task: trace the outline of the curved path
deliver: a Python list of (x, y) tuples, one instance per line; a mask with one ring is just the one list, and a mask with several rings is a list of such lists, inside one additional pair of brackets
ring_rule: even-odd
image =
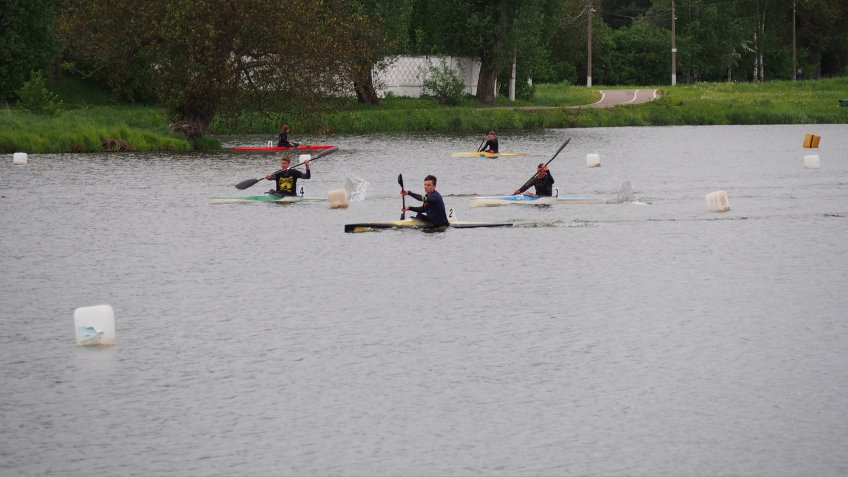
[(514, 109), (529, 110), (552, 109), (585, 108), (609, 108), (620, 105), (641, 104), (654, 100), (658, 98), (657, 89), (615, 89), (613, 90), (598, 90), (601, 94), (601, 99), (594, 103), (578, 105), (564, 106), (500, 106), (496, 109)]
[(616, 89), (614, 90), (600, 90), (601, 95), (601, 99), (594, 103), (588, 105), (570, 106), (572, 108), (586, 107), (599, 108), (607, 108), (620, 105), (635, 104), (644, 104), (657, 98), (657, 89)]

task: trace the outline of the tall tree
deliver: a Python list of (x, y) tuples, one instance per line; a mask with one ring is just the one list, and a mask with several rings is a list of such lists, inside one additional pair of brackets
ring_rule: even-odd
[(481, 14), (471, 13), (470, 29), (477, 36), (478, 42), (477, 46), (479, 56), (481, 60), (481, 66), (478, 78), (476, 97), (486, 104), (494, 104), (496, 95), (495, 87), (505, 56), (504, 46), (508, 32), (508, 14), (509, 0), (498, 0), (496, 6), (489, 11), (485, 11)]
[(132, 80), (131, 72), (143, 74), (155, 88), (161, 100), (173, 113), (184, 133), (196, 137), (204, 134), (218, 111), (238, 111), (246, 107), (257, 107), (279, 111), (299, 105), (304, 109), (315, 108), (322, 95), (345, 92), (351, 83), (357, 62), (373, 56), (374, 46), (357, 33), (369, 26), (363, 16), (352, 14), (348, 0), (288, 0), (284, 9), (275, 0), (173, 0), (166, 2), (149, 2), (142, 0), (65, 0), (60, 31), (66, 47), (93, 70), (103, 69), (116, 89)]
[(47, 69), (57, 50), (54, 38), (54, 23), (56, 12), (56, 0), (1, 0), (0, 5), (0, 98), (7, 100), (13, 99), (17, 91), (29, 77), (31, 71)]
[(848, 25), (848, 2), (841, 0), (797, 0), (798, 16), (798, 43), (807, 53), (809, 62), (814, 65), (815, 71), (808, 72), (812, 76), (833, 76), (848, 73)]
[(360, 22), (367, 26), (353, 33), (357, 36), (357, 42), (372, 45), (371, 54), (360, 56), (353, 66), (353, 85), (359, 102), (364, 103), (377, 104), (379, 100), (375, 87), (373, 77), (373, 70), (383, 68), (389, 64), (393, 55), (397, 54), (405, 39), (405, 34), (408, 29), (413, 0), (354, 0), (351, 4), (351, 15), (360, 15)]

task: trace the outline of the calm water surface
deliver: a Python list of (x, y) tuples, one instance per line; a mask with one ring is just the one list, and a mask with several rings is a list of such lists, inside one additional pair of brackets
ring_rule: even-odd
[[(27, 166), (13, 166), (9, 155), (0, 164), (0, 476), (169, 475), (663, 475), (848, 475), (848, 126), (815, 126), (632, 128), (542, 131), (499, 136), (503, 149), (530, 153), (509, 159), (451, 158), (450, 152), (476, 149), (477, 136), (340, 136), (309, 139), (338, 144), (340, 151), (313, 163), (313, 180), (300, 182), (308, 195), (322, 195), (352, 179), (367, 182), (366, 198), (343, 210), (328, 210), (326, 203), (209, 205), (209, 197), (264, 192), (267, 181), (240, 192), (232, 184), (277, 169), (278, 155), (264, 153), (31, 155)], [(460, 219), (516, 222), (512, 229), (451, 230), (432, 234), (406, 230), (344, 235), (343, 223), (399, 219), (398, 173), (418, 193), (425, 174), (437, 175), (441, 192)], [(470, 196), (508, 193), (522, 184), (570, 136), (572, 142), (550, 166), (560, 194), (608, 199), (604, 205), (468, 208)], [(115, 309), (118, 345), (107, 349), (75, 346), (73, 309), (105, 302)], [(807, 131), (822, 135), (819, 170), (804, 169), (802, 139)], [(727, 190), (732, 211), (708, 212), (703, 196), (716, 190)], [(226, 146), (262, 144), (270, 137), (225, 137)], [(621, 203), (616, 197), (623, 183), (630, 182), (634, 194)], [(601, 154), (601, 168), (585, 167), (587, 153)]]

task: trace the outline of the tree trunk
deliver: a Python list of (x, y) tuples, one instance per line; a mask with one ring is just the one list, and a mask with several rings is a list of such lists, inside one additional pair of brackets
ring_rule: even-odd
[(491, 62), (485, 65), (481, 64), (481, 69), (478, 78), (476, 97), (486, 104), (491, 105), (495, 103), (495, 85), (498, 71), (492, 67)]
[(189, 139), (196, 139), (200, 138), (207, 132), (217, 110), (218, 103), (210, 98), (214, 95), (210, 93), (205, 101), (202, 97), (190, 98), (183, 104), (174, 109), (180, 120), (169, 125), (172, 131), (184, 133)]
[(373, 76), (371, 67), (370, 66), (363, 68), (362, 67), (353, 82), (355, 92), (359, 103), (375, 104), (379, 104), (379, 98), (373, 84)]
[(495, 40), (489, 49), (484, 49), (481, 53), (481, 67), (478, 79), (478, 83), (476, 97), (486, 104), (494, 105), (496, 95), (495, 88), (498, 74), (500, 67), (500, 60), (502, 56), (505, 34), (508, 28), (507, 16), (508, 8), (508, 0), (499, 0), (499, 5), (496, 20), (497, 27), (495, 33)]

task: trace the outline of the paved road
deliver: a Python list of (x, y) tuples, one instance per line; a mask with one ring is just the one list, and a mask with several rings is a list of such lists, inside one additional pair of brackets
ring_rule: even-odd
[(607, 108), (619, 105), (636, 104), (646, 103), (657, 98), (657, 89), (616, 89), (614, 90), (601, 90), (601, 99), (594, 103), (588, 105), (570, 106), (573, 107)]
[(637, 104), (643, 104), (658, 98), (657, 89), (617, 89), (613, 90), (600, 90), (601, 95), (601, 99), (595, 103), (562, 107), (560, 106), (531, 106), (515, 107), (505, 106), (499, 108), (503, 109), (517, 109), (528, 110), (551, 109), (574, 108), (608, 108), (620, 105)]

